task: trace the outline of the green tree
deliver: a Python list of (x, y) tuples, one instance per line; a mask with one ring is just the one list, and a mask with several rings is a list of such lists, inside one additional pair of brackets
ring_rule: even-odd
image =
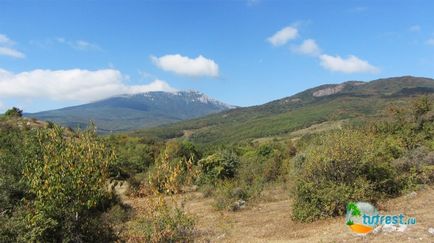
[(67, 136), (62, 128), (56, 126), (52, 129), (45, 129), (37, 130), (36, 134), (26, 141), (27, 152), (23, 179), (26, 183), (32, 196), (28, 203), (29, 213), (26, 217), (26, 223), (28, 230), (24, 240), (43, 242), (84, 242), (106, 241), (112, 237), (111, 233), (102, 223), (98, 222), (98, 215), (109, 205), (104, 205), (108, 198), (107, 187), (108, 164), (114, 159), (114, 155), (103, 143), (99, 142), (92, 130)]
[(14, 107), (10, 109), (5, 112), (5, 116), (10, 117), (22, 117), (22, 113), (23, 111), (16, 107)]

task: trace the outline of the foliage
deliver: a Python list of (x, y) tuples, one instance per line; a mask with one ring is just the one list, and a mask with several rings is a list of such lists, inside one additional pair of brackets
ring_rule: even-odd
[(406, 189), (413, 188), (419, 184), (431, 183), (434, 176), (431, 153), (427, 146), (431, 145), (433, 120), (428, 115), (430, 108), (426, 98), (422, 97), (412, 102), (412, 106), (397, 109), (393, 109), (392, 116), (380, 121), (376, 121), (369, 126), (356, 128), (348, 128), (338, 131), (327, 132), (310, 140), (312, 143), (306, 147), (303, 155), (299, 155), (294, 161), (294, 176), (295, 180), (294, 193), (295, 201), (293, 209), (293, 217), (298, 220), (305, 221), (310, 221), (320, 218), (345, 214), (345, 204), (350, 201), (369, 201), (374, 203), (382, 198), (396, 196)]
[[(387, 156), (379, 157), (375, 150), (375, 137), (371, 134), (367, 134), (362, 131), (352, 130), (343, 130), (326, 134), (319, 137), (317, 143), (313, 145), (310, 149), (306, 151), (304, 163), (295, 168), (293, 173), (295, 178), (294, 192), (295, 200), (293, 210), (293, 217), (298, 220), (309, 221), (324, 217), (341, 215), (345, 213), (345, 205), (350, 201), (366, 201), (375, 202), (380, 198), (389, 195), (395, 195), (400, 189), (400, 184), (395, 178), (396, 171), (392, 168), (389, 161), (382, 161)], [(370, 157), (371, 154), (375, 156)]]
[(151, 194), (156, 192), (170, 194), (181, 193), (183, 186), (192, 185), (196, 180), (199, 174), (198, 168), (196, 165), (197, 158), (199, 154), (191, 143), (172, 141), (167, 143), (164, 149), (153, 166), (149, 171), (149, 178), (147, 184), (142, 185), (142, 190), (141, 194)]
[(139, 216), (130, 223), (130, 231), (127, 237), (128, 238), (133, 241), (144, 242), (193, 242), (195, 226), (195, 220), (187, 215), (181, 208), (170, 206), (160, 195), (159, 197), (146, 199), (144, 210)]
[(23, 132), (16, 127), (5, 124), (0, 124), (0, 197), (0, 215), (5, 215), (5, 212), (13, 212), (16, 205), (18, 205), (21, 199), (24, 195), (27, 189), (25, 184), (21, 182), (22, 170), (24, 166), (23, 161), (23, 147), (22, 142)]
[[(96, 233), (105, 231), (96, 220), (97, 212), (109, 206), (109, 196), (106, 190), (108, 163), (114, 159), (114, 155), (104, 144), (97, 141), (94, 134), (90, 131), (78, 133), (73, 137), (66, 137), (63, 129), (57, 126), (52, 129), (40, 130), (25, 143), (28, 148), (23, 179), (29, 187), (29, 192), (33, 195), (27, 206), (31, 212), (26, 218), (29, 228), (28, 239), (34, 241), (87, 241), (101, 237)], [(89, 228), (95, 231), (89, 233)]]
[(153, 165), (161, 150), (162, 144), (152, 139), (130, 137), (125, 135), (111, 135), (105, 139), (116, 152), (116, 159), (109, 164), (110, 177), (117, 180), (127, 179), (139, 173), (144, 173)]
[(218, 179), (222, 179), (233, 178), (239, 165), (239, 160), (237, 155), (233, 151), (227, 150), (222, 150), (224, 151), (219, 151), (202, 159), (198, 163), (204, 177), (209, 181), (214, 181)]
[(383, 117), (382, 111), (391, 103), (401, 103), (406, 102), (414, 96), (429, 93), (433, 93), (434, 83), (432, 79), (418, 78), (409, 76), (376, 80), (364, 84), (356, 83), (352, 86), (350, 82), (346, 83), (343, 91), (338, 94), (318, 97), (313, 96), (312, 93), (325, 87), (317, 87), (302, 92), (295, 95), (261, 105), (252, 107), (238, 108), (200, 118), (175, 123), (159, 127), (148, 128), (134, 133), (138, 136), (147, 135), (167, 139), (185, 137), (188, 130), (188, 137), (194, 142), (200, 144), (229, 145), (257, 138), (285, 136), (299, 129), (330, 120), (336, 120), (360, 118)]
[(22, 175), (22, 171), (24, 166), (23, 159), (23, 152), (24, 148), (21, 141), (25, 133), (15, 126), (0, 122), (0, 242), (7, 242), (16, 241), (17, 236), (26, 233), (24, 229), (26, 225), (22, 219), (25, 215), (22, 209), (22, 199), (26, 194), (27, 189), (26, 184), (21, 181)]
[(5, 112), (5, 116), (8, 117), (22, 117), (22, 115), (23, 111), (16, 107), (14, 107), (10, 109)]
[(37, 128), (29, 126), (18, 126), (23, 123), (23, 119), (13, 120), (7, 118), (0, 121), (0, 242), (28, 241), (47, 242), (79, 242), (83, 241), (100, 242), (113, 241), (117, 237), (112, 230), (112, 222), (102, 220), (103, 213), (113, 205), (119, 204), (118, 200), (106, 191), (107, 166), (114, 158), (113, 153), (91, 131), (75, 133), (70, 133), (55, 125), (51, 128)]
[[(215, 202), (216, 209), (226, 209), (233, 210), (238, 207), (239, 200), (252, 202), (260, 198), (264, 187), (268, 184), (284, 178), (287, 174), (287, 170), (286, 165), (289, 161), (289, 157), (293, 154), (291, 149), (288, 150), (288, 145), (290, 148), (291, 143), (270, 142), (270, 143), (243, 145), (237, 148), (239, 155), (239, 161), (233, 177), (209, 177), (214, 173), (204, 173), (204, 178), (212, 178), (212, 180), (203, 180), (209, 184), (214, 185), (214, 188), (207, 185), (202, 185), (209, 193), (214, 196)], [(201, 165), (201, 161), (198, 163)]]

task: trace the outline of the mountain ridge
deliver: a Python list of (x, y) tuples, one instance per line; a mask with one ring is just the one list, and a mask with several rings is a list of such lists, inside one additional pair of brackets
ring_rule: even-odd
[[(414, 96), (434, 93), (434, 79), (421, 77), (407, 76), (395, 77), (378, 79), (367, 82), (361, 81), (348, 81), (338, 84), (326, 84), (311, 88), (293, 95), (265, 103), (265, 104), (248, 107), (237, 108), (195, 119), (175, 123), (138, 131), (134, 133), (138, 136), (147, 135), (167, 139), (185, 137), (199, 143), (209, 144), (233, 142), (244, 139), (251, 139), (288, 134), (295, 130), (305, 128), (326, 121), (336, 119), (352, 119), (369, 116), (375, 116), (382, 112), (386, 106), (394, 102), (403, 102)], [(321, 95), (314, 96), (315, 92), (322, 91)], [(339, 86), (338, 90), (332, 89)]]
[(200, 92), (190, 90), (172, 92), (156, 91), (133, 94), (123, 94), (81, 105), (62, 108), (54, 110), (25, 114), (25, 116), (47, 121), (50, 121), (74, 128), (78, 127), (81, 128), (85, 127), (93, 120), (99, 132), (114, 132), (125, 131), (148, 127), (194, 118), (213, 113), (233, 108), (234, 106), (228, 105), (215, 99), (211, 98)]

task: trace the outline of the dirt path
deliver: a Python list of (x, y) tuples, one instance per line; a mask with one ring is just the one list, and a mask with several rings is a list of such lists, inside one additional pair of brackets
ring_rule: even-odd
[[(343, 217), (319, 221), (307, 224), (298, 223), (291, 220), (291, 201), (285, 193), (277, 191), (273, 191), (266, 202), (258, 203), (236, 212), (218, 211), (213, 208), (213, 198), (204, 198), (202, 194), (197, 192), (185, 194), (177, 201), (184, 201), (186, 211), (194, 215), (197, 219), (197, 226), (199, 233), (197, 242), (356, 242), (434, 242), (434, 235), (428, 232), (428, 228), (434, 228), (434, 188), (430, 187), (406, 196), (391, 200), (380, 206), (380, 213), (386, 215), (402, 213), (417, 219), (417, 224), (409, 227), (403, 232), (394, 231), (389, 233), (383, 232), (362, 237), (353, 235), (345, 225)], [(140, 207), (140, 199), (130, 199), (128, 202), (135, 207)]]

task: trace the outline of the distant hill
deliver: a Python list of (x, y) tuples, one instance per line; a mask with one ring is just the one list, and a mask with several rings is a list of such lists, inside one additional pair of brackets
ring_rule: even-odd
[(227, 110), (233, 107), (208, 97), (200, 92), (194, 91), (181, 91), (179, 92), (152, 92), (130, 95), (122, 95), (87, 104), (59, 109), (29, 114), (25, 114), (25, 116), (34, 118), (46, 121), (50, 121), (74, 128), (85, 128), (91, 120), (95, 123), (99, 132), (112, 132), (125, 131), (155, 126), (198, 117), (222, 111)]
[(339, 84), (329, 84), (316, 87), (291, 96), (270, 102), (262, 105), (243, 108), (237, 108), (200, 118), (135, 132), (134, 135), (140, 136), (145, 135), (159, 137), (165, 139), (180, 137), (186, 137), (195, 142), (207, 144), (230, 143), (250, 139), (286, 135), (296, 130), (327, 121), (347, 119), (370, 116), (380, 115), (389, 103), (404, 102), (409, 98), (419, 95), (434, 93), (434, 79), (408, 76), (374, 80), (370, 82), (350, 81)]

